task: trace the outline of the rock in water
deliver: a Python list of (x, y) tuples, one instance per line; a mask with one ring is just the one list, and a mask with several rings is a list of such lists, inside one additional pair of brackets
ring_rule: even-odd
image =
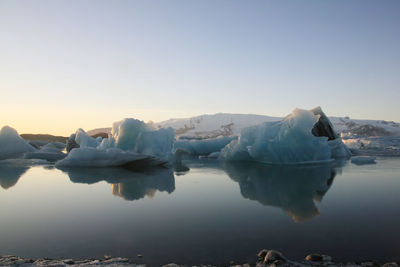
[(266, 255), (264, 259), (264, 263), (268, 264), (277, 261), (286, 261), (286, 259), (281, 252), (274, 250), (269, 250)]
[(314, 253), (312, 254), (310, 254), (306, 256), (305, 260), (310, 261), (316, 262), (323, 261), (323, 259), (322, 255)]

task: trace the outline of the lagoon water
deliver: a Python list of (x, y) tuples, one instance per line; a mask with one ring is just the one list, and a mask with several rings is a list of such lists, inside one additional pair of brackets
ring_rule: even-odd
[(0, 254), (12, 254), (24, 257), (38, 258), (42, 257), (59, 258), (97, 258), (106, 255), (128, 257), (135, 261), (158, 265), (172, 262), (190, 264), (226, 264), (233, 260), (237, 263), (255, 262), (257, 252), (264, 248), (279, 250), (292, 260), (300, 259), (312, 252), (329, 254), (339, 261), (352, 261), (372, 259), (383, 262), (391, 260), (400, 261), (400, 158), (377, 158), (377, 164), (358, 166), (348, 162), (307, 166), (275, 166), (248, 164), (220, 164), (215, 161), (189, 161), (185, 163), (191, 170), (174, 172), (171, 168), (138, 173), (123, 169), (75, 169), (59, 170), (48, 164), (33, 164), (28, 161), (4, 161), (0, 163)]

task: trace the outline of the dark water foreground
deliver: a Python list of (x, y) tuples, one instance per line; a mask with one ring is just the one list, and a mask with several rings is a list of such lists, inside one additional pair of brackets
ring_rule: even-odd
[(312, 252), (330, 255), (338, 262), (360, 262), (374, 259), (378, 262), (400, 261), (400, 158), (378, 158), (376, 165), (357, 166), (347, 163), (340, 163), (306, 166), (271, 166), (248, 164), (235, 164), (221, 165), (214, 161), (195, 161), (186, 163), (191, 170), (175, 172), (170, 169), (138, 173), (122, 169), (77, 169), (59, 170), (50, 165), (32, 165), (32, 162), (10, 161), (0, 163), (0, 255), (12, 254), (27, 258), (71, 258), (75, 261), (90, 258), (101, 258), (105, 255), (126, 258), (133, 262), (158, 266), (167, 263), (229, 265), (232, 261), (236, 263), (255, 263), (255, 253), (264, 248), (273, 248), (283, 252), (288, 259), (300, 260)]

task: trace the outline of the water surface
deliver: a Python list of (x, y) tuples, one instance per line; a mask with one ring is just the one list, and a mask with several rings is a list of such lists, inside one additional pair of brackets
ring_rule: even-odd
[[(0, 163), (0, 254), (13, 254), (24, 257), (77, 258), (101, 257), (105, 255), (128, 257), (138, 262), (144, 262), (156, 265), (172, 262), (190, 264), (208, 263), (225, 264), (232, 260), (238, 263), (254, 262), (256, 253), (263, 248), (280, 250), (290, 259), (300, 259), (310, 252), (329, 254), (339, 261), (352, 261), (373, 259), (384, 262), (390, 260), (400, 261), (400, 230), (400, 158), (379, 158), (376, 165), (357, 166), (347, 162), (307, 166), (273, 166), (250, 164), (220, 164), (215, 161), (199, 161), (185, 162), (191, 170), (175, 172), (170, 168), (143, 172), (134, 172), (123, 169), (75, 169), (59, 170), (48, 164), (32, 164), (26, 161), (4, 161)], [(137, 254), (143, 254), (143, 259), (137, 258)]]

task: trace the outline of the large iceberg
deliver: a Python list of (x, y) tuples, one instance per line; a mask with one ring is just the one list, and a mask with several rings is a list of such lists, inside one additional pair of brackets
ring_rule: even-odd
[(34, 152), (36, 149), (23, 139), (18, 134), (16, 130), (8, 126), (4, 126), (0, 131), (0, 160), (4, 159), (13, 158), (17, 158), (23, 156), (24, 153), (29, 152)]
[(91, 137), (84, 131), (80, 129), (69, 138), (67, 145), (68, 156), (63, 160), (57, 163), (57, 167), (76, 166), (109, 167), (117, 166), (130, 165), (139, 162), (149, 166), (161, 165), (169, 161), (172, 155), (172, 147), (174, 140), (174, 130), (171, 128), (156, 129), (153, 124), (147, 124), (139, 120), (128, 118), (113, 124), (111, 133), (107, 138), (101, 139), (101, 137), (95, 138)]
[(307, 110), (296, 109), (289, 115), (281, 121), (273, 122), (268, 122), (255, 126), (243, 129), (238, 140), (235, 140), (228, 144), (221, 152), (221, 157), (226, 160), (256, 161), (275, 164), (293, 164), (328, 161), (334, 158), (349, 157), (350, 152), (338, 137), (328, 119), (319, 107), (311, 111)]

